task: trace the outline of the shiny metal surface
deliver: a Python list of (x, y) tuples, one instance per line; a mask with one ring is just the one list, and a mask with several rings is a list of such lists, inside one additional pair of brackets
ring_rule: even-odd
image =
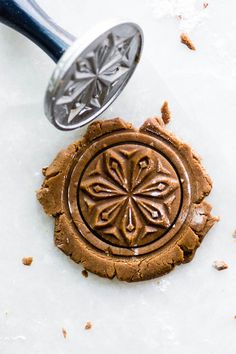
[[(96, 29), (81, 40), (75, 41), (69, 49), (64, 54), (59, 61), (53, 73), (49, 83), (45, 98), (45, 113), (50, 122), (59, 129), (64, 130), (72, 130), (80, 127), (90, 122), (103, 112), (115, 99), (121, 92), (131, 77), (140, 59), (143, 42), (143, 36), (141, 28), (137, 25), (133, 23), (122, 23), (111, 28), (105, 32), (99, 31)], [(97, 37), (98, 32), (103, 33)]]

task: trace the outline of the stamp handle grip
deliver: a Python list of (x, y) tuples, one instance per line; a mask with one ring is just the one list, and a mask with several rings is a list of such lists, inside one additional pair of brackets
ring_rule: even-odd
[(57, 62), (70, 45), (75, 41), (75, 37), (61, 28), (61, 27), (54, 23), (52, 19), (44, 12), (34, 0), (0, 0), (0, 22), (1, 22), (10, 27), (29, 38), (32, 41), (40, 47), (56, 62)]

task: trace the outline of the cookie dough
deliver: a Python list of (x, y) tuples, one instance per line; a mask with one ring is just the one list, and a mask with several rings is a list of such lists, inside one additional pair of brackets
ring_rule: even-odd
[(194, 50), (195, 52), (196, 48), (195, 45), (193, 43), (190, 39), (186, 34), (182, 33), (180, 37), (181, 41), (181, 43), (182, 43), (187, 46), (190, 50)]
[(46, 213), (55, 218), (55, 245), (76, 262), (81, 262), (84, 268), (98, 275), (109, 278), (116, 277), (129, 282), (149, 279), (160, 276), (172, 270), (176, 265), (190, 261), (205, 235), (218, 219), (211, 216), (211, 207), (204, 199), (211, 191), (212, 183), (202, 166), (199, 159), (189, 146), (178, 139), (168, 131), (162, 118), (148, 119), (139, 130), (121, 119), (117, 118), (112, 120), (94, 122), (89, 127), (83, 139), (72, 144), (65, 150), (60, 152), (50, 166), (43, 170), (45, 179), (37, 196)]

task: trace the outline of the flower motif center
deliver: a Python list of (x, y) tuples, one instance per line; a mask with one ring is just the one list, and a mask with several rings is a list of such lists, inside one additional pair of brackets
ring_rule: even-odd
[(178, 215), (181, 202), (181, 189), (178, 177), (174, 168), (171, 164), (162, 154), (148, 146), (131, 143), (127, 143), (108, 148), (90, 161), (83, 173), (78, 193), (78, 205), (86, 223), (95, 231), (97, 236), (109, 243), (113, 245), (125, 247), (138, 247), (149, 244), (163, 236), (172, 225)]

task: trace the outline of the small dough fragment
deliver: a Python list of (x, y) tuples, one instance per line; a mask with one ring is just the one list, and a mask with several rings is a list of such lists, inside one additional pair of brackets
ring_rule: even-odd
[(27, 266), (31, 266), (31, 265), (33, 261), (33, 257), (25, 257), (21, 259), (23, 260), (22, 261), (23, 265)]
[(64, 338), (66, 339), (67, 337), (67, 332), (65, 328), (62, 328), (62, 333)]
[(83, 271), (81, 272), (84, 277), (87, 278), (88, 278), (88, 271), (84, 269), (85, 270), (81, 270)]
[(216, 270), (221, 271), (227, 269), (228, 269), (228, 264), (224, 261), (214, 261), (213, 266)]
[(92, 328), (92, 324), (89, 320), (85, 325), (84, 329), (87, 330), (93, 329)]
[(184, 33), (183, 32), (180, 36), (181, 42), (187, 46), (190, 50), (194, 50), (195, 52), (196, 48), (195, 46), (189, 37)]
[(167, 101), (164, 101), (164, 102), (161, 108), (162, 119), (165, 124), (168, 124), (170, 122), (171, 118), (171, 112), (169, 108), (169, 105)]

